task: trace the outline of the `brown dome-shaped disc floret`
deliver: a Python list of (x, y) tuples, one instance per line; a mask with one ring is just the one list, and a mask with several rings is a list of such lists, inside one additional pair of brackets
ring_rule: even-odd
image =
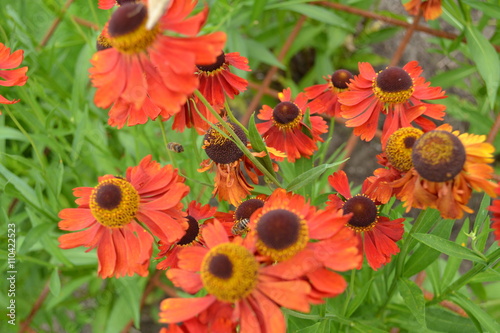
[(404, 69), (397, 67), (389, 67), (378, 73), (373, 83), (373, 88), (376, 96), (384, 103), (404, 103), (412, 96), (414, 89), (413, 79)]
[(423, 133), (420, 129), (409, 127), (399, 129), (389, 136), (386, 146), (385, 151), (388, 160), (394, 168), (402, 172), (407, 172), (413, 167), (412, 156), (413, 145)]
[(353, 74), (349, 71), (344, 69), (341, 69), (334, 72), (331, 77), (331, 81), (333, 86), (338, 89), (341, 90), (347, 89), (349, 81), (354, 78)]
[(378, 208), (374, 201), (368, 197), (363, 195), (356, 195), (345, 202), (343, 206), (344, 215), (351, 213), (353, 213), (353, 215), (347, 224), (352, 228), (359, 231), (365, 231), (371, 229), (376, 223), (378, 219)]
[[(203, 148), (212, 161), (221, 164), (228, 164), (236, 161), (245, 155), (234, 142), (224, 136), (217, 130), (213, 128), (210, 128), (205, 135)], [(243, 130), (237, 125), (231, 122), (227, 122), (241, 141), (246, 145), (247, 143), (247, 138)], [(229, 135), (224, 127), (220, 123), (216, 124), (218, 129)]]
[(458, 137), (447, 131), (435, 130), (423, 134), (415, 143), (413, 147), (412, 158), (413, 164), (416, 170), (421, 177), (429, 181), (436, 182), (444, 182), (452, 179), (461, 172), (466, 160), (466, 154), (464, 146)]

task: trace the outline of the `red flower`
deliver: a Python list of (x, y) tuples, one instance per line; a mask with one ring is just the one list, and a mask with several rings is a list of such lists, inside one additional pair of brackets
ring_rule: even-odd
[(362, 261), (362, 257), (358, 249), (358, 240), (352, 231), (344, 227), (350, 216), (343, 216), (341, 212), (329, 209), (325, 210), (318, 210), (307, 202), (304, 197), (296, 194), (288, 193), (283, 189), (276, 189), (266, 201), (263, 207), (252, 214), (247, 238), (255, 242), (258, 252), (267, 257), (269, 263), (279, 262), (279, 265), (273, 265), (266, 268), (266, 273), (285, 279), (303, 279), (311, 284), (313, 294), (309, 295), (310, 301), (314, 303), (322, 302), (323, 297), (333, 297), (343, 292), (347, 285), (343, 277), (334, 271), (345, 271), (358, 267)]
[(426, 83), (424, 78), (420, 76), (422, 70), (417, 61), (411, 61), (402, 68), (396, 67), (389, 67), (377, 73), (369, 63), (359, 63), (359, 74), (350, 82), (348, 90), (339, 94), (339, 100), (341, 104), (341, 116), (347, 119), (346, 126), (354, 128), (354, 134), (367, 141), (372, 140), (376, 132), (380, 113), (384, 113), (386, 117), (383, 128), (382, 142), (384, 146), (388, 137), (396, 130), (402, 127), (412, 127), (413, 121), (425, 131), (435, 129), (435, 124), (426, 117), (442, 120), (444, 115), (445, 106), (440, 104), (431, 104), (421, 101), (426, 100), (442, 99), (446, 97), (440, 87), (429, 87), (430, 83)]
[[(492, 211), (492, 223), (491, 227), (492, 227), (494, 232), (495, 238), (499, 243), (500, 245), (500, 199), (497, 199), (493, 200), (492, 205), (488, 208), (491, 213)], [(495, 193), (500, 196), (500, 182), (495, 189)]]
[(352, 216), (346, 225), (349, 229), (354, 230), (357, 234), (370, 267), (375, 270), (390, 262), (391, 256), (400, 252), (396, 242), (402, 238), (404, 231), (404, 227), (402, 223), (405, 218), (399, 218), (392, 221), (388, 218), (379, 214), (379, 203), (365, 195), (365, 189), (369, 184), (368, 180), (364, 182), (361, 193), (355, 196), (352, 196), (347, 176), (344, 171), (340, 171), (329, 176), (328, 180), (330, 184), (346, 201), (342, 200), (338, 195), (330, 194), (327, 205), (338, 210), (343, 210), (344, 214), (352, 213)]
[[(190, 247), (182, 249), (179, 255), (179, 269), (170, 269), (166, 274), (174, 284), (189, 293), (194, 294), (203, 288), (207, 291), (207, 295), (202, 297), (182, 298), (168, 298), (161, 302), (159, 315), (161, 323), (175, 323), (187, 321), (193, 318), (199, 318), (204, 311), (210, 311), (215, 308), (230, 304), (233, 312), (226, 316), (231, 319), (233, 323), (240, 325), (240, 332), (286, 332), (286, 326), (280, 305), (298, 311), (309, 312), (308, 296), (311, 289), (308, 283), (299, 279), (286, 280), (267, 274), (265, 263), (261, 262), (261, 257), (255, 255), (255, 250), (249, 242), (237, 236), (230, 242), (225, 230), (217, 220), (213, 223), (207, 226), (202, 232), (207, 248), (201, 247)], [(212, 316), (207, 318), (207, 325), (212, 325), (219, 318)]]
[[(263, 106), (257, 117), (265, 121), (256, 125), (259, 132), (266, 141), (267, 146), (286, 153), (289, 162), (293, 162), (297, 159), (303, 157), (309, 158), (318, 149), (317, 145), (317, 141), (324, 142), (320, 135), (328, 131), (328, 126), (324, 120), (319, 116), (312, 116), (309, 118), (310, 122), (310, 126), (304, 122), (304, 116), (308, 107), (307, 98), (304, 93), (299, 93), (296, 98), (292, 100), (290, 87), (282, 91), (279, 95), (280, 103), (273, 109), (266, 105)], [(285, 158), (270, 154), (276, 161), (281, 161)], [(311, 109), (311, 114), (315, 112)], [(305, 131), (309, 134), (304, 133)]]
[(313, 100), (309, 103), (309, 107), (312, 113), (325, 114), (331, 117), (340, 117), (341, 108), (338, 99), (338, 94), (347, 90), (348, 84), (353, 77), (352, 73), (344, 69), (336, 70), (332, 75), (323, 78), (328, 82), (325, 84), (320, 84), (305, 88), (305, 93), (309, 100)]
[(107, 9), (109, 9), (117, 5), (117, 1), (115, 0), (99, 0), (98, 3), (98, 8), (106, 10)]
[[(127, 168), (126, 178), (107, 175), (99, 178), (99, 184), (95, 187), (82, 187), (73, 189), (75, 196), (79, 197), (76, 201), (78, 208), (65, 208), (59, 214), (59, 228), (76, 232), (59, 236), (60, 248), (67, 249), (82, 246), (92, 249), (97, 247), (97, 252), (99, 263), (98, 274), (103, 278), (138, 274), (144, 276), (148, 274), (149, 261), (152, 254), (153, 235), (170, 244), (184, 236), (187, 225), (180, 200), (190, 191), (184, 181), (170, 165), (161, 167), (159, 163), (152, 161), (150, 155), (144, 158), (138, 166)], [(138, 221), (145, 225), (150, 231), (145, 230)]]
[[(248, 82), (244, 79), (239, 77), (230, 71), (230, 65), (241, 70), (250, 71), (248, 64), (248, 60), (244, 57), (240, 56), (238, 52), (228, 53), (223, 52), (217, 58), (215, 63), (208, 65), (197, 65), (197, 75), (199, 79), (199, 92), (206, 98), (208, 103), (216, 110), (223, 109), (226, 95), (232, 99), (241, 92), (247, 89)], [(210, 126), (198, 113), (199, 111), (210, 123), (216, 123), (216, 118), (198, 98), (193, 95), (183, 107), (181, 111), (175, 115), (172, 129), (182, 132), (186, 127), (190, 128), (194, 127), (199, 134), (203, 134), (208, 130)]]
[(92, 83), (97, 89), (94, 99), (97, 106), (104, 108), (113, 107), (109, 123), (120, 128), (126, 124), (130, 126), (145, 122), (149, 118), (155, 119), (158, 115), (167, 118), (178, 112), (189, 96), (198, 86), (198, 79), (194, 74), (195, 65), (213, 63), (221, 51), (225, 40), (225, 34), (221, 32), (196, 37), (205, 21), (207, 14), (206, 9), (194, 16), (187, 18), (196, 5), (198, 1), (177, 0), (172, 2), (158, 23), (149, 31), (145, 27), (148, 16), (148, 10), (146, 4), (139, 2), (128, 2), (120, 6), (112, 15), (102, 34), (112, 47), (96, 52), (91, 60), (93, 66), (90, 70)]
[[(0, 44), (0, 86), (23, 86), (26, 82), (28, 78), (26, 74), (28, 67), (23, 67), (15, 69), (14, 68), (19, 66), (23, 60), (23, 50), (18, 50), (10, 54), (10, 48), (1, 43)], [(13, 104), (19, 102), (19, 100), (9, 100), (4, 97), (0, 94), (0, 104)]]
[(189, 226), (185, 234), (181, 239), (174, 243), (160, 241), (159, 248), (160, 251), (155, 259), (166, 259), (157, 264), (156, 269), (166, 269), (170, 267), (177, 268), (178, 259), (177, 256), (180, 250), (184, 247), (202, 244), (201, 235), (201, 230), (206, 225), (200, 225), (204, 219), (213, 217), (217, 208), (209, 205), (202, 205), (195, 201), (190, 202), (186, 211), (188, 224)]
[(423, 15), (426, 21), (431, 20), (437, 19), (442, 13), (441, 0), (411, 0), (403, 5), (404, 7), (410, 15), (417, 16), (420, 10), (423, 10)]

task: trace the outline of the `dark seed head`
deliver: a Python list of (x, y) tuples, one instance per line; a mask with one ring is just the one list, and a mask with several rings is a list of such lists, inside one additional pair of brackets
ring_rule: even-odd
[(106, 184), (101, 186), (97, 189), (96, 198), (96, 202), (100, 208), (111, 210), (119, 206), (121, 202), (122, 198), (122, 193), (120, 187), (114, 184)]
[(250, 218), (253, 213), (254, 212), (259, 208), (260, 208), (264, 205), (264, 201), (259, 199), (248, 199), (250, 200), (243, 201), (236, 209), (234, 214), (235, 220), (248, 219)]
[(227, 255), (223, 254), (215, 254), (211, 259), (208, 267), (208, 271), (215, 276), (223, 279), (227, 279), (231, 278), (233, 271), (233, 265)]
[[(204, 146), (205, 151), (210, 158), (215, 162), (221, 164), (228, 164), (234, 162), (243, 157), (243, 153), (234, 142), (226, 138), (214, 128), (210, 128), (204, 138), (205, 145)], [(240, 140), (246, 145), (247, 141), (247, 138), (243, 130), (237, 125), (231, 122), (228, 122)], [(215, 125), (223, 131), (226, 132), (223, 126), (219, 123)]]
[(296, 243), (299, 237), (301, 225), (299, 217), (290, 211), (282, 209), (276, 209), (263, 214), (260, 218), (256, 226), (256, 231), (259, 238), (267, 247), (278, 250), (284, 249)]
[(117, 37), (125, 35), (130, 33), (136, 30), (142, 25), (147, 18), (147, 8), (143, 4), (139, 3), (131, 2), (127, 2), (119, 7), (113, 14), (109, 22), (108, 29), (109, 35), (112, 37)]
[(273, 110), (273, 119), (277, 122), (284, 125), (292, 122), (300, 115), (300, 110), (295, 104), (291, 102), (286, 101), (284, 102), (280, 102)]
[(447, 131), (434, 130), (423, 134), (415, 143), (413, 147), (412, 156), (413, 165), (421, 177), (429, 181), (436, 182), (444, 182), (452, 179), (462, 171), (466, 158), (466, 154), (464, 146), (458, 137)]
[(354, 213), (348, 223), (354, 227), (361, 227), (359, 228), (367, 227), (371, 224), (377, 220), (378, 215), (378, 211), (377, 207), (373, 201), (369, 197), (358, 195), (351, 198), (345, 202), (343, 207), (344, 215), (350, 213)]
[(341, 69), (334, 72), (331, 77), (331, 81), (334, 87), (338, 89), (345, 89), (349, 86), (346, 85), (350, 82), (350, 80), (354, 78), (353, 74), (347, 70), (343, 69)]
[(413, 86), (413, 82), (411, 77), (406, 71), (401, 68), (397, 67), (389, 67), (382, 71), (377, 75), (376, 82), (377, 86), (384, 92), (394, 92), (405, 91), (409, 89)]

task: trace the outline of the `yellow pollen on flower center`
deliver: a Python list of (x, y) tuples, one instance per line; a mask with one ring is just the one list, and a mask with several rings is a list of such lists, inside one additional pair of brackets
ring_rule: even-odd
[(235, 302), (248, 296), (254, 289), (257, 283), (258, 269), (258, 264), (254, 256), (248, 249), (241, 245), (230, 243), (222, 243), (212, 248), (205, 256), (202, 261), (201, 268), (201, 276), (202, 282), (207, 292), (215, 296), (218, 300), (226, 302)]
[(405, 127), (397, 130), (389, 136), (386, 146), (385, 152), (388, 160), (392, 165), (393, 167), (402, 172), (407, 172), (413, 167), (412, 156), (412, 150), (415, 142), (423, 133), (420, 129), (409, 127)]
[(146, 30), (146, 25), (148, 14), (146, 6), (140, 3), (126, 3), (118, 8), (113, 14), (108, 25), (109, 41), (110, 45), (122, 53), (131, 54), (136, 54), (145, 51), (157, 38), (160, 33), (159, 23), (150, 30)]
[(100, 182), (91, 192), (89, 203), (90, 209), (92, 214), (101, 225), (110, 228), (119, 228), (125, 226), (133, 220), (138, 210), (140, 197), (136, 189), (127, 180), (120, 178), (111, 178)]

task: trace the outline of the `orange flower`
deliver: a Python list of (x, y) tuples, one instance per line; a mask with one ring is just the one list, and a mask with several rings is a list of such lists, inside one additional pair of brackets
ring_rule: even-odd
[(106, 108), (113, 106), (109, 121), (111, 125), (121, 127), (126, 124), (130, 126), (145, 122), (149, 118), (155, 119), (159, 115), (166, 118), (180, 111), (181, 106), (186, 102), (187, 98), (198, 86), (198, 79), (194, 74), (196, 64), (212, 64), (221, 51), (226, 38), (224, 33), (218, 32), (207, 35), (196, 37), (205, 21), (208, 13), (207, 9), (194, 16), (187, 18), (196, 5), (198, 1), (176, 0), (169, 7), (156, 25), (149, 31), (145, 27), (148, 16), (147, 4), (140, 2), (128, 2), (121, 5), (112, 15), (102, 34), (112, 47), (96, 52), (91, 60), (93, 66), (90, 70), (92, 83), (97, 89), (94, 100), (98, 107)]
[(208, 204), (203, 206), (195, 201), (189, 203), (186, 213), (187, 213), (187, 221), (189, 226), (185, 234), (181, 239), (174, 243), (160, 241), (159, 248), (160, 251), (155, 259), (166, 259), (157, 264), (156, 268), (165, 270), (170, 267), (177, 267), (178, 260), (177, 256), (180, 250), (184, 247), (195, 245), (199, 245), (202, 243), (201, 236), (201, 229), (205, 226), (199, 224), (204, 222), (202, 220), (213, 217), (216, 211), (217, 207), (212, 207)]
[(348, 90), (339, 94), (338, 98), (341, 104), (341, 116), (347, 119), (346, 126), (354, 128), (354, 134), (367, 141), (372, 140), (378, 127), (378, 121), (380, 113), (384, 113), (386, 117), (383, 128), (382, 145), (384, 146), (389, 136), (396, 130), (402, 127), (412, 127), (413, 121), (425, 131), (432, 130), (437, 126), (427, 117), (442, 121), (444, 114), (445, 106), (440, 104), (431, 104), (421, 101), (426, 100), (442, 99), (446, 97), (440, 87), (430, 87), (420, 75), (422, 70), (417, 61), (411, 61), (402, 68), (396, 67), (389, 67), (377, 73), (369, 63), (359, 63), (359, 73), (348, 85)]
[[(223, 109), (226, 95), (232, 99), (241, 92), (247, 89), (248, 82), (244, 79), (239, 77), (231, 72), (229, 66), (233, 66), (241, 70), (250, 71), (248, 64), (248, 60), (244, 57), (240, 56), (238, 52), (228, 53), (222, 52), (214, 63), (209, 65), (197, 65), (197, 75), (199, 79), (199, 91), (216, 110)], [(182, 132), (186, 127), (190, 128), (194, 127), (199, 134), (203, 134), (209, 129), (210, 125), (198, 115), (197, 109), (206, 119), (212, 123), (216, 122), (216, 119), (203, 103), (196, 97), (192, 96), (182, 108), (181, 112), (176, 113), (172, 127), (175, 130)]]
[(341, 69), (336, 71), (331, 75), (323, 78), (328, 82), (325, 84), (320, 84), (305, 88), (305, 93), (308, 99), (313, 100), (309, 103), (309, 107), (312, 113), (325, 114), (331, 117), (340, 117), (341, 108), (338, 99), (338, 94), (347, 90), (348, 84), (353, 77), (352, 73), (345, 69)]
[[(216, 128), (211, 128), (205, 136), (203, 147), (210, 159), (204, 160), (201, 164), (201, 168), (197, 171), (202, 172), (215, 168), (216, 174), (214, 181), (214, 187), (213, 196), (218, 195), (218, 200), (225, 200), (236, 206), (245, 198), (248, 196), (253, 188), (247, 181), (242, 172), (241, 165), (242, 163), (251, 180), (256, 184), (258, 183), (258, 176), (260, 173), (253, 164), (244, 154), (233, 141), (222, 135)], [(246, 145), (248, 141), (246, 135), (241, 127), (231, 122), (227, 122), (241, 141)], [(216, 125), (218, 129), (229, 135), (221, 124), (217, 123)]]
[[(23, 60), (23, 50), (18, 50), (10, 54), (10, 48), (1, 43), (0, 44), (0, 86), (23, 86), (26, 82), (28, 78), (26, 75), (28, 68), (27, 66), (15, 69), (14, 68), (19, 66)], [(9, 100), (4, 97), (0, 94), (0, 104), (13, 104), (19, 102), (19, 100)]]
[(381, 154), (377, 155), (378, 163), (385, 168), (379, 168), (374, 171), (374, 176), (368, 177), (367, 181), (371, 184), (365, 189), (364, 194), (384, 204), (388, 202), (392, 196), (396, 195), (400, 192), (400, 188), (396, 188), (391, 184), (395, 181), (402, 178), (404, 174), (410, 170), (413, 165), (411, 156), (414, 143), (423, 133), (421, 130), (411, 127), (405, 127), (397, 130), (389, 136), (384, 152)]
[[(184, 236), (187, 225), (180, 200), (190, 191), (184, 181), (170, 165), (162, 167), (148, 155), (135, 167), (127, 168), (126, 178), (107, 175), (99, 178), (99, 184), (95, 187), (82, 187), (74, 189), (74, 195), (79, 197), (76, 201), (78, 208), (65, 208), (59, 214), (59, 228), (76, 232), (59, 236), (60, 248), (67, 249), (82, 246), (92, 249), (97, 247), (99, 265), (98, 274), (103, 278), (138, 274), (146, 277), (152, 251), (153, 235), (170, 244)], [(149, 230), (142, 228), (143, 223)]]
[[(279, 265), (273, 265), (266, 268), (266, 273), (285, 279), (293, 279), (300, 278), (308, 281), (316, 294), (308, 296), (313, 303), (322, 302), (321, 297), (333, 297), (343, 292), (347, 284), (341, 275), (332, 271), (345, 271), (358, 267), (363, 259), (358, 250), (358, 241), (353, 232), (344, 227), (350, 216), (343, 216), (341, 212), (331, 210), (318, 210), (307, 202), (304, 197), (296, 194), (288, 193), (283, 189), (276, 189), (268, 198), (262, 208), (252, 214), (247, 237), (256, 244), (257, 251), (268, 258), (269, 263), (279, 262)], [(321, 296), (316, 295), (321, 290)]]
[(496, 184), (488, 180), (492, 177), (493, 168), (487, 164), (493, 162), (494, 147), (490, 144), (485, 142), (485, 136), (465, 133), (461, 134), (457, 131), (452, 131), (452, 127), (446, 124), (424, 134), (413, 144), (412, 157), (413, 167), (406, 173), (404, 177), (392, 183), (393, 187), (401, 187), (398, 197), (404, 204), (408, 211), (413, 207), (423, 209), (428, 207), (438, 209), (441, 213), (441, 217), (449, 219), (460, 219), (463, 215), (463, 210), (471, 214), (473, 210), (466, 206), (471, 196), (473, 189), (479, 191), (483, 190), (491, 196), (495, 196)]
[[(290, 87), (282, 91), (279, 95), (280, 103), (273, 109), (266, 105), (263, 106), (257, 117), (265, 121), (256, 125), (259, 132), (266, 141), (268, 146), (283, 152), (287, 155), (287, 160), (292, 163), (297, 159), (303, 157), (309, 158), (318, 149), (317, 145), (317, 141), (324, 142), (320, 135), (328, 131), (328, 126), (324, 120), (319, 116), (312, 116), (309, 118), (310, 122), (310, 126), (304, 122), (304, 116), (308, 107), (307, 98), (304, 93), (299, 93), (296, 98), (292, 100)], [(270, 154), (276, 161), (281, 161), (285, 158)], [(305, 130), (309, 134), (304, 134)], [(311, 114), (314, 113), (311, 109)]]
[[(286, 325), (280, 306), (307, 313), (310, 309), (307, 296), (311, 289), (307, 282), (297, 279), (285, 280), (265, 273), (268, 267), (255, 252), (252, 243), (237, 236), (230, 242), (225, 230), (217, 220), (202, 231), (202, 235), (207, 247), (190, 247), (182, 249), (179, 255), (179, 269), (170, 269), (166, 274), (174, 284), (190, 294), (194, 294), (205, 288), (207, 296), (187, 298), (170, 298), (163, 300), (160, 306), (159, 321), (163, 323), (175, 323), (182, 322), (195, 318), (200, 318), (200, 314), (213, 308), (229, 304), (233, 312), (226, 318), (231, 318), (233, 323), (240, 325), (240, 332), (286, 332)], [(207, 318), (207, 326), (212, 324), (219, 318), (212, 316)]]
[(409, 14), (414, 16), (418, 15), (420, 10), (422, 10), (425, 21), (437, 19), (442, 13), (441, 0), (411, 0), (403, 5), (404, 7)]
[[(372, 199), (365, 194), (365, 190), (369, 183), (365, 180), (360, 194), (352, 196), (347, 176), (344, 171), (340, 171), (329, 176), (328, 180), (330, 184), (345, 200), (334, 194), (330, 195), (327, 205), (337, 210), (342, 210), (344, 214), (353, 214), (346, 225), (348, 229), (355, 231), (362, 245), (362, 250), (365, 254), (369, 265), (372, 269), (376, 270), (391, 261), (391, 256), (400, 252), (396, 242), (402, 238), (404, 231), (404, 227), (402, 223), (405, 218), (400, 218), (391, 221), (388, 217), (379, 215), (379, 207), (380, 203)], [(362, 268), (360, 263), (358, 268)]]
[[(500, 245), (500, 199), (497, 199), (493, 200), (492, 205), (488, 208), (491, 213), (492, 211), (492, 223), (491, 227), (492, 227), (494, 232), (495, 238), (499, 243)], [(495, 189), (495, 193), (500, 196), (500, 182)]]

